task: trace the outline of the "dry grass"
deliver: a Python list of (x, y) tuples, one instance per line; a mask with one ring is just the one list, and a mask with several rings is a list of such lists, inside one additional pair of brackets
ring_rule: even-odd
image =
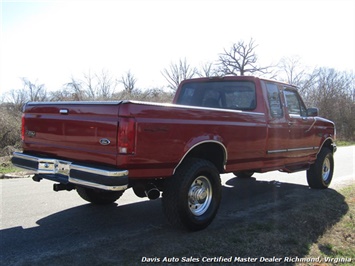
[(345, 196), (345, 200), (348, 205), (349, 209), (348, 211), (337, 224), (327, 230), (312, 246), (309, 254), (311, 256), (318, 257), (316, 256), (327, 257), (336, 259), (339, 258), (353, 258), (352, 263), (346, 263), (341, 265), (354, 265), (355, 259), (355, 184), (340, 191)]
[(11, 157), (9, 156), (2, 156), (4, 157), (0, 157), (0, 175), (3, 174), (5, 174), (20, 171), (20, 169), (13, 166), (10, 160), (11, 160)]

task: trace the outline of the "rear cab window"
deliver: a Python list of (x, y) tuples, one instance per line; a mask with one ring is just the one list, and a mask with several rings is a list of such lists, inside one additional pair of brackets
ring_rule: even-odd
[(256, 109), (256, 91), (255, 84), (250, 81), (211, 81), (207, 82), (197, 82), (185, 83), (181, 89), (182, 90), (176, 104), (195, 106), (213, 108), (229, 109), (247, 111)]

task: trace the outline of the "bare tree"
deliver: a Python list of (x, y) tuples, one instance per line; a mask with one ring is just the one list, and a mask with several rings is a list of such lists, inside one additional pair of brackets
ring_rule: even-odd
[(11, 146), (15, 145), (20, 142), (21, 138), (20, 129), (21, 120), (22, 108), (25, 103), (29, 101), (42, 101), (47, 100), (47, 93), (44, 84), (32, 83), (29, 79), (25, 78), (21, 78), (23, 85), (22, 89), (12, 90), (6, 94), (2, 100), (7, 102), (2, 102), (0, 105), (0, 126), (0, 154), (4, 152), (6, 146)]
[(24, 104), (29, 101), (29, 99), (27, 93), (24, 89), (15, 90), (13, 89), (8, 93), (5, 101), (7, 101), (13, 104), (13, 106), (16, 110), (21, 111)]
[(335, 122), (337, 129), (338, 139), (355, 140), (355, 120), (352, 118), (355, 117), (355, 102), (353, 96), (355, 89), (355, 75), (352, 73), (338, 71), (330, 68), (316, 68), (311, 71), (307, 67), (302, 65), (299, 57), (295, 57), (291, 58), (283, 58), (278, 66), (281, 74), (280, 79), (297, 86), (307, 106), (314, 106), (319, 107), (320, 115)]
[(270, 66), (266, 67), (261, 67), (257, 65), (258, 58), (255, 52), (255, 50), (258, 45), (256, 45), (254, 40), (250, 39), (249, 43), (245, 43), (243, 40), (233, 44), (228, 52), (225, 48), (223, 53), (219, 55), (219, 59), (220, 71), (225, 75), (244, 75), (248, 73), (253, 74), (255, 73), (268, 74)]
[(27, 91), (28, 97), (30, 101), (44, 101), (46, 98), (47, 93), (44, 84), (38, 84), (36, 80), (36, 83), (32, 83), (31, 81), (26, 78), (21, 78), (21, 79), (23, 82), (24, 90)]
[(202, 64), (201, 64), (200, 68), (197, 72), (198, 76), (203, 77), (210, 77), (217, 76), (219, 75), (218, 71), (215, 67), (214, 63), (212, 62), (206, 62)]
[(95, 75), (92, 75), (91, 71), (87, 72), (89, 73), (84, 73), (84, 81), (85, 89), (87, 96), (89, 100), (95, 100), (97, 96), (97, 87), (94, 82), (95, 79)]
[(21, 78), (23, 85), (24, 86), (20, 89), (12, 90), (6, 95), (6, 101), (7, 101), (13, 104), (15, 109), (20, 110), (22, 110), (22, 107), (26, 102), (31, 101), (43, 101), (47, 99), (47, 92), (44, 84), (32, 83), (29, 79), (25, 78)]
[(115, 90), (117, 84), (115, 83), (113, 78), (107, 70), (102, 70), (100, 75), (96, 75), (97, 81), (97, 90), (99, 99), (104, 100), (110, 99)]
[(355, 140), (355, 103), (352, 97), (352, 92), (355, 88), (354, 86), (355, 82), (355, 75), (351, 73), (338, 71), (330, 68), (320, 68), (313, 72), (313, 84), (307, 89), (306, 96), (307, 102), (319, 108), (321, 115), (335, 122), (337, 129), (338, 139)]
[(82, 88), (82, 84), (79, 80), (75, 80), (75, 78), (73, 77), (71, 77), (71, 81), (65, 84), (64, 85), (65, 89), (72, 95), (72, 100), (77, 101), (81, 101), (85, 100), (85, 94), (83, 89)]
[(123, 84), (125, 91), (131, 94), (135, 87), (136, 82), (137, 80), (131, 72), (130, 69), (124, 76), (123, 74), (119, 82)]
[(65, 88), (58, 90), (49, 92), (49, 100), (52, 101), (71, 101), (75, 100), (76, 95), (71, 91), (70, 91), (66, 88)]
[(136, 100), (141, 101), (156, 102), (167, 103), (171, 103), (173, 98), (174, 98), (174, 93), (171, 91), (167, 91), (162, 88), (148, 88), (150, 89), (145, 89), (143, 90), (139, 89), (135, 89), (130, 93), (129, 93), (125, 90), (115, 93), (113, 97), (116, 99), (125, 100)]
[(296, 86), (299, 88), (299, 92), (307, 99), (307, 96), (310, 90), (314, 85), (319, 74), (319, 69), (313, 69), (311, 72), (311, 69), (302, 64), (300, 56), (293, 56), (291, 57), (283, 57), (277, 66), (278, 71), (277, 75), (277, 79)]
[(169, 67), (170, 68), (166, 68), (161, 72), (164, 77), (167, 81), (168, 83), (168, 87), (173, 90), (176, 91), (181, 81), (194, 77), (197, 73), (197, 69), (189, 64), (187, 63), (186, 58), (184, 60), (180, 59), (178, 63), (171, 63)]
[(286, 82), (293, 85), (297, 86), (301, 83), (305, 76), (306, 72), (305, 68), (304, 67), (301, 62), (301, 58), (298, 56), (294, 56), (292, 57), (284, 57), (280, 60), (279, 67), (284, 73), (286, 77)]

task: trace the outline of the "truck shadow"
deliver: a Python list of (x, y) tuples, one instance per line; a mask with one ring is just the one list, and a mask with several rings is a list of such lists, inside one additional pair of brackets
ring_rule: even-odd
[(245, 179), (233, 178), (228, 180), (223, 187), (223, 195), (220, 209), (213, 223), (205, 230), (192, 233), (170, 227), (166, 222), (162, 212), (160, 200), (142, 202), (125, 205), (96, 206), (89, 204), (82, 205), (47, 216), (37, 221), (38, 226), (29, 228), (16, 227), (0, 231), (1, 237), (0, 245), (1, 255), (0, 259), (8, 265), (14, 264), (19, 265), (67, 265), (72, 264), (81, 265), (139, 265), (146, 259), (159, 259), (161, 263), (164, 257), (174, 257), (182, 261), (182, 257), (202, 259), (204, 257), (288, 257), (304, 257), (308, 254), (310, 246), (330, 227), (338, 222), (347, 213), (348, 208), (343, 196), (334, 190), (312, 190), (305, 186), (271, 181), (259, 181), (253, 178)]

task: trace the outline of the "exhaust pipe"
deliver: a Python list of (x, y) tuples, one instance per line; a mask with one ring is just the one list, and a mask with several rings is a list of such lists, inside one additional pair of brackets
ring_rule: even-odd
[(160, 196), (160, 192), (156, 186), (152, 184), (145, 190), (145, 194), (150, 200), (154, 200), (159, 198)]

